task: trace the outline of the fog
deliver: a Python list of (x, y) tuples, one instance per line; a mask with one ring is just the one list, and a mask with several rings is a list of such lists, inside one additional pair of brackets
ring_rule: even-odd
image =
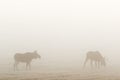
[(37, 50), (40, 55), (42, 56), (41, 60), (34, 60), (34, 65), (39, 66), (54, 66), (70, 67), (74, 66), (78, 67), (82, 67), (87, 52), (90, 51), (100, 51), (102, 55), (106, 58), (108, 65), (116, 66), (120, 66), (119, 59), (120, 61), (120, 41), (120, 36), (119, 38), (120, 32), (120, 22), (119, 24), (120, 18), (120, 8), (119, 10), (120, 4), (119, 6), (120, 2), (119, 0), (102, 0), (98, 1), (94, 0), (88, 1), (90, 0), (59, 0), (61, 1), (55, 0), (45, 0), (41, 1), (37, 0), (22, 0), (18, 1), (14, 0), (8, 1), (10, 0), (3, 0), (5, 1), (0, 1), (0, 60), (1, 58), (0, 63), (2, 65), (10, 65), (10, 67), (13, 63), (13, 57), (15, 53), (20, 53), (31, 52), (35, 50)]

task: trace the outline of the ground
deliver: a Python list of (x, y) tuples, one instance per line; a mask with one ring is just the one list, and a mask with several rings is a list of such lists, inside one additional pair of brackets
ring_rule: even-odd
[(44, 70), (40, 72), (41, 71), (22, 71), (12, 72), (0, 73), (0, 80), (120, 80), (120, 73), (117, 69), (116, 71), (114, 70), (103, 70), (105, 69), (101, 70), (84, 70), (80, 69), (82, 70), (75, 70), (63, 71), (65, 70), (61, 71), (44, 71)]

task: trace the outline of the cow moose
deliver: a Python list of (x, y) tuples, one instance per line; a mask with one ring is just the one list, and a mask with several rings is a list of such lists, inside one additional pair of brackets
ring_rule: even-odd
[(99, 51), (89, 51), (88, 53), (87, 51), (86, 58), (84, 63), (84, 67), (85, 67), (87, 62), (90, 61), (91, 68), (92, 66), (93, 68), (93, 61), (95, 64), (94, 65), (98, 68), (102, 66), (106, 66), (106, 62), (104, 57), (103, 57)]
[(26, 63), (26, 70), (30, 69), (29, 70), (31, 69), (31, 61), (34, 59), (41, 58), (41, 56), (36, 52), (38, 51), (33, 51), (35, 52), (31, 52), (21, 53), (16, 53), (14, 56), (14, 62), (15, 60), (14, 67), (14, 71), (18, 70), (18, 64), (21, 63)]

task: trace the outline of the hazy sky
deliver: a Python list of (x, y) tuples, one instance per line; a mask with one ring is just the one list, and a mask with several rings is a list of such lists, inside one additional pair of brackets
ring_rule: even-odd
[(101, 51), (101, 53), (109, 58), (114, 64), (117, 60), (117, 57), (119, 60), (120, 54), (120, 36), (119, 38), (120, 32), (120, 1), (118, 0), (40, 0), (4, 0), (0, 1), (0, 54), (2, 59), (2, 55), (6, 55), (10, 56), (12, 53), (12, 55), (17, 52), (23, 52), (37, 50), (44, 56), (53, 56), (56, 60), (59, 56), (63, 57), (60, 59), (75, 57), (72, 59), (75, 59), (79, 54), (80, 59), (87, 51), (92, 50), (97, 50)]

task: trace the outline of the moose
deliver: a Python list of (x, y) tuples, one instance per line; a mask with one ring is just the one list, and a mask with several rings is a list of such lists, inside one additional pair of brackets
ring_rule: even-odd
[(93, 67), (93, 61), (95, 64), (96, 68), (98, 68), (104, 66), (105, 67), (106, 66), (106, 62), (104, 57), (103, 57), (99, 51), (89, 51), (88, 53), (87, 51), (85, 62), (84, 63), (84, 67), (85, 67), (87, 62), (90, 61), (91, 67)]
[(14, 62), (15, 60), (14, 67), (14, 71), (18, 70), (18, 64), (21, 63), (26, 63), (26, 70), (29, 70), (27, 69), (31, 70), (31, 61), (34, 59), (41, 58), (41, 56), (36, 52), (38, 51), (33, 51), (35, 52), (31, 52), (21, 53), (16, 53), (14, 56)]

